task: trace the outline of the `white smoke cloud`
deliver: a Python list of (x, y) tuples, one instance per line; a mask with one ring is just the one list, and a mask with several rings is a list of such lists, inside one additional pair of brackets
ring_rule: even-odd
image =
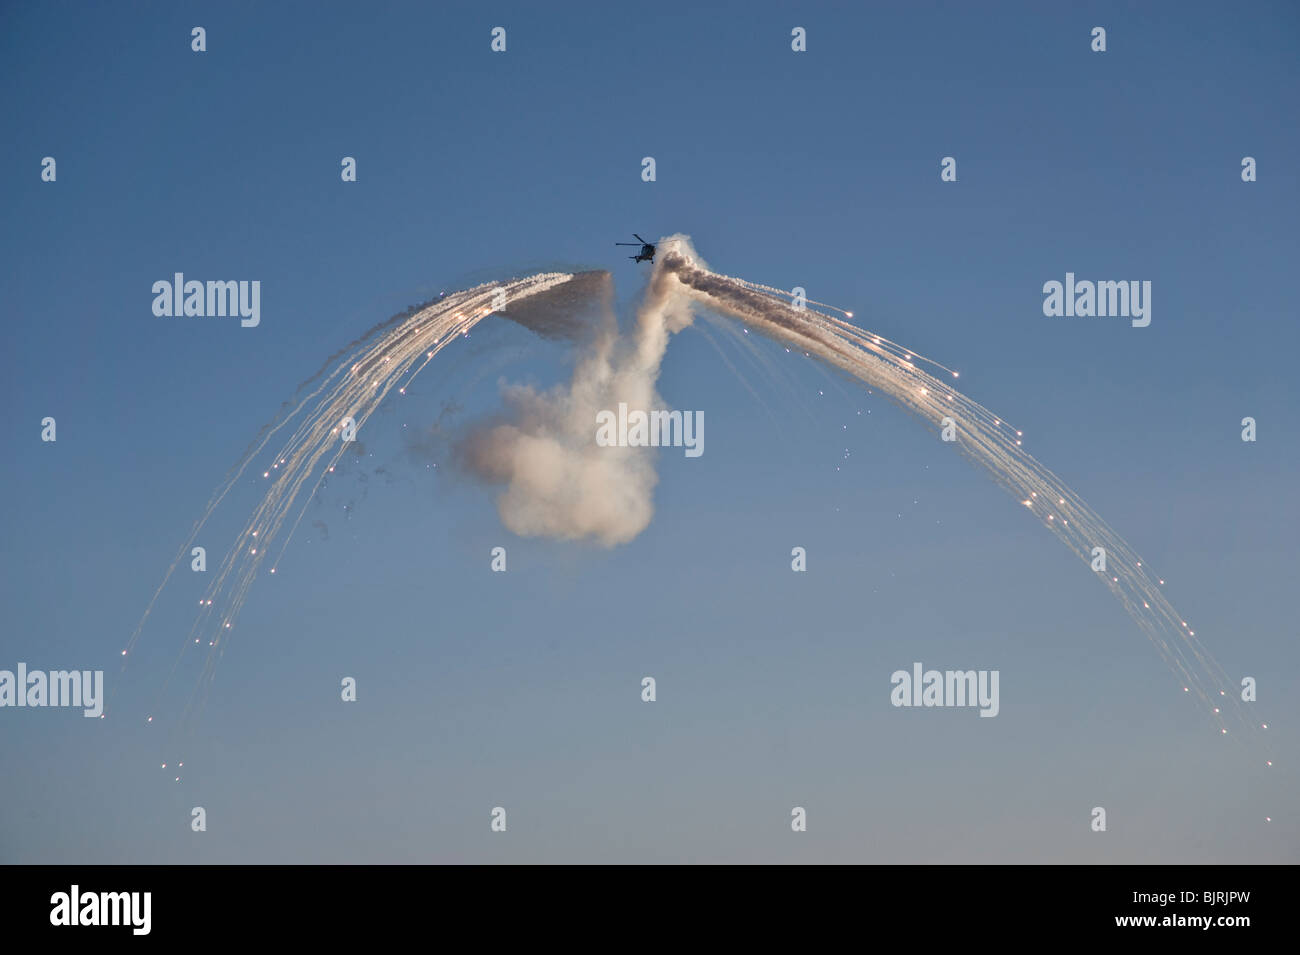
[[(654, 447), (599, 447), (595, 441), (597, 412), (616, 410), (621, 401), (633, 409), (665, 408), (655, 387), (669, 338), (693, 321), (689, 298), (673, 273), (656, 265), (646, 297), (638, 310), (635, 326), (627, 337), (621, 337), (609, 306), (587, 351), (580, 357), (570, 383), (543, 392), (524, 385), (505, 386), (503, 397), (507, 410), (505, 420), (473, 431), (459, 448), (462, 463), (478, 478), (505, 486), (496, 503), (504, 526), (519, 535), (592, 540), (610, 547), (630, 541), (648, 525), (653, 515), (653, 491), (657, 481)], [(660, 254), (673, 252), (700, 264), (687, 236), (678, 234), (659, 241)]]

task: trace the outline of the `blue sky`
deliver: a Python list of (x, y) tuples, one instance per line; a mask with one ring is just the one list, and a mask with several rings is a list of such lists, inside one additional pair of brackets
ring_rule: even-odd
[[(104, 669), (114, 696), (109, 720), (59, 710), (0, 710), (0, 860), (25, 862), (550, 861), (1297, 862), (1296, 657), (1296, 423), (1297, 13), (1293, 4), (827, 5), (666, 4), (513, 4), (9, 6), (0, 11), (6, 422), (0, 667)], [(1068, 482), (1168, 580), (1167, 593), (1232, 676), (1256, 676), (1278, 763), (1265, 775), (1251, 748), (1217, 738), (1132, 621), (1076, 560), (996, 487), (890, 404), (772, 345), (748, 352), (690, 329), (671, 343), (658, 389), (669, 403), (707, 415), (706, 454), (662, 453), (653, 524), (618, 550), (513, 537), (499, 524), (490, 490), (410, 455), (405, 443), (454, 400), (458, 427), (499, 411), (499, 381), (564, 381), (573, 356), (506, 323), (487, 324), (426, 372), (412, 395), (374, 420), (368, 463), (332, 482), (308, 513), (330, 530), (304, 535), (252, 597), (198, 730), (179, 747), (143, 721), (183, 636), (203, 582), (183, 571), (160, 603), (137, 664), (119, 675), (120, 649), (209, 494), (261, 426), (334, 349), (403, 307), (490, 277), (554, 268), (611, 268), (625, 309), (649, 274), (612, 247), (634, 230), (648, 237), (685, 231), (715, 269), (851, 308), (856, 322), (960, 370), (963, 390), (1024, 430), (1028, 449)], [(1001, 670), (1001, 714), (891, 708), (889, 674), (918, 660), (935, 667)], [(262, 324), (155, 318), (150, 287), (173, 274), (262, 281)], [(1043, 317), (1041, 287), (1065, 276), (1152, 281), (1152, 323)], [(212, 556), (232, 539), (258, 498), (243, 484), (204, 536)], [(510, 571), (490, 574), (488, 551), (506, 545)], [(809, 549), (809, 573), (790, 573), (793, 545)], [(158, 764), (177, 757), (191, 770), (179, 785)], [(508, 833), (489, 832), (489, 809), (507, 807)], [(808, 808), (809, 832), (790, 832), (790, 807)], [(343, 675), (359, 680), (355, 705), (338, 700)], [(357, 157), (358, 182), (339, 181), (341, 157)], [(941, 157), (957, 158), (958, 182), (939, 182)], [(657, 677), (658, 702), (639, 701), (642, 676)], [(207, 809), (208, 832), (190, 832), (190, 807)], [(58, 182), (40, 182), (41, 157), (56, 157)], [(491, 27), (507, 28), (507, 52), (489, 51)], [(808, 52), (790, 51), (791, 27), (807, 28)], [(58, 419), (58, 442), (38, 440), (44, 416)], [(1109, 832), (1088, 830), (1096, 805), (1107, 807)], [(1258, 182), (1241, 182), (1241, 157), (1257, 158)], [(207, 53), (190, 51), (192, 26), (207, 28)], [(1095, 25), (1108, 29), (1108, 51), (1088, 49)], [(1239, 440), (1244, 416), (1258, 420), (1258, 442)], [(656, 157), (657, 182), (641, 181), (641, 157)]]

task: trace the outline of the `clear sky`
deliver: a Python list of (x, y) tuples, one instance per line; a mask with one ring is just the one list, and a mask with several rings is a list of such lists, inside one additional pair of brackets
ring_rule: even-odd
[[(1299, 20), (1296, 4), (776, 4), (41, 4), (0, 7), (0, 259), (7, 464), (3, 472), (0, 669), (104, 669), (113, 700), (103, 721), (70, 710), (0, 709), (0, 862), (556, 861), (1296, 862), (1300, 665), (1294, 604), (1300, 404), (1295, 386)], [(1027, 448), (1077, 491), (1167, 579), (1166, 592), (1232, 677), (1255, 676), (1277, 763), (1266, 773), (1252, 748), (1219, 736), (1104, 586), (1011, 498), (886, 401), (772, 344), (741, 348), (712, 326), (684, 331), (669, 347), (658, 389), (673, 406), (706, 413), (706, 453), (662, 452), (653, 524), (617, 549), (511, 536), (497, 517), (491, 492), (414, 447), (441, 416), (449, 434), (500, 411), (500, 382), (566, 380), (573, 354), (498, 319), (482, 324), (367, 426), (367, 457), (329, 483), (282, 562), (254, 591), (197, 730), (180, 744), (145, 723), (205, 582), (184, 568), (162, 598), (133, 665), (122, 675), (120, 650), (211, 491), (280, 404), (340, 346), (404, 306), (493, 277), (554, 268), (610, 268), (626, 311), (649, 275), (611, 244), (635, 231), (650, 238), (684, 231), (713, 268), (853, 309), (856, 322), (960, 370), (962, 390), (1023, 429)], [(1001, 713), (891, 707), (890, 674), (917, 661), (937, 669), (999, 669)], [(154, 317), (151, 284), (181, 270), (190, 278), (260, 280), (262, 323)], [(1042, 285), (1066, 275), (1152, 282), (1152, 323), (1044, 317)], [(215, 561), (259, 500), (253, 482), (241, 483), (201, 540)], [(508, 573), (489, 572), (493, 546), (508, 547)], [(808, 573), (790, 572), (791, 547), (808, 549)], [(358, 182), (340, 181), (341, 157), (357, 158)], [(640, 701), (641, 677), (657, 678), (657, 702)], [(489, 831), (494, 806), (507, 808), (507, 833)], [(357, 679), (358, 702), (340, 701), (342, 677)], [(808, 832), (791, 832), (793, 806), (807, 808)], [(942, 157), (957, 159), (957, 182), (940, 182)], [(198, 672), (184, 664), (172, 685), (188, 691)], [(190, 50), (191, 27), (206, 28), (207, 52)], [(1258, 182), (1241, 181), (1242, 157), (1257, 159)], [(1107, 52), (1089, 49), (1093, 26), (1107, 29)], [(207, 810), (207, 832), (190, 831), (192, 807)], [(791, 51), (793, 27), (807, 28), (807, 52)], [(494, 26), (507, 29), (506, 52), (489, 50)], [(1240, 440), (1244, 416), (1257, 419), (1258, 441)], [(1108, 832), (1090, 831), (1095, 806), (1106, 808)], [(57, 442), (40, 441), (45, 416), (57, 419)], [(657, 181), (641, 181), (642, 157), (656, 158)], [(56, 158), (57, 181), (40, 181), (44, 156)], [(160, 763), (186, 761), (180, 784)]]

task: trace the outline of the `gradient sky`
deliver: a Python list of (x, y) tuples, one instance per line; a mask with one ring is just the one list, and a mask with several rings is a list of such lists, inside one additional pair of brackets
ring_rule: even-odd
[[(5, 438), (0, 667), (103, 669), (116, 696), (105, 721), (67, 710), (0, 709), (0, 862), (1300, 862), (1296, 611), (1297, 332), (1297, 7), (1293, 4), (836, 4), (792, 11), (787, 4), (13, 4), (0, 8)], [(853, 309), (856, 322), (960, 370), (962, 390), (1023, 429), (1027, 448), (1082, 495), (1167, 581), (1166, 592), (1232, 677), (1255, 676), (1277, 766), (1266, 774), (1253, 748), (1220, 737), (1104, 586), (1009, 496), (891, 404), (767, 342), (745, 350), (711, 324), (672, 341), (658, 388), (668, 403), (706, 413), (705, 455), (661, 452), (654, 522), (619, 549), (513, 538), (496, 517), (492, 493), (410, 446), (451, 401), (453, 430), (499, 411), (499, 381), (565, 381), (573, 355), (508, 323), (489, 320), (366, 427), (369, 457), (327, 487), (284, 561), (255, 588), (198, 730), (180, 746), (145, 724), (205, 581), (183, 569), (162, 598), (133, 667), (119, 674), (120, 650), (211, 491), (283, 400), (338, 347), (404, 306), (496, 276), (556, 268), (611, 268), (625, 310), (649, 275), (610, 244), (634, 230), (648, 237), (687, 232), (713, 268)], [(1000, 669), (1002, 713), (891, 707), (889, 675), (916, 660), (936, 669)], [(192, 278), (261, 280), (262, 323), (153, 317), (151, 284), (179, 270)], [(1041, 287), (1066, 275), (1153, 282), (1152, 323), (1043, 317)], [(242, 483), (201, 539), (215, 562), (259, 499), (253, 481)], [(509, 573), (489, 573), (489, 549), (508, 547)], [(790, 807), (808, 808), (809, 832), (790, 832)], [(792, 546), (809, 549), (809, 573), (790, 572)], [(358, 679), (359, 702), (339, 702), (341, 677)], [(958, 183), (939, 182), (942, 156), (957, 157)], [(508, 809), (508, 833), (489, 832), (491, 807)], [(340, 182), (341, 157), (357, 157), (359, 182)], [(1089, 831), (1091, 807), (1107, 808), (1109, 832)], [(808, 53), (790, 52), (791, 27), (808, 29)], [(657, 677), (658, 702), (640, 702), (642, 676)], [(1257, 158), (1259, 182), (1240, 181), (1241, 157)], [(190, 807), (207, 809), (208, 832), (190, 832)], [(1108, 28), (1108, 52), (1088, 49), (1094, 25)], [(58, 419), (58, 443), (38, 440), (44, 416)], [(57, 158), (58, 182), (40, 182), (41, 157)], [(206, 27), (208, 52), (190, 52), (192, 26)], [(496, 25), (508, 29), (507, 53), (488, 50)], [(1258, 420), (1258, 442), (1239, 440), (1245, 415)], [(639, 179), (645, 155), (657, 158), (657, 182)], [(182, 784), (158, 764), (186, 760)]]

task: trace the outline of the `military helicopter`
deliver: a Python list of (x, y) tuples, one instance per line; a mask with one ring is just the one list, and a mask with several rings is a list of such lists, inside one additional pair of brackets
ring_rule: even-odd
[(655, 245), (647, 242), (634, 232), (634, 237), (639, 241), (636, 243), (616, 242), (615, 245), (628, 246), (633, 246), (640, 245), (640, 250), (638, 254), (633, 256), (628, 256), (636, 262), (650, 261), (653, 264), (656, 251)]

